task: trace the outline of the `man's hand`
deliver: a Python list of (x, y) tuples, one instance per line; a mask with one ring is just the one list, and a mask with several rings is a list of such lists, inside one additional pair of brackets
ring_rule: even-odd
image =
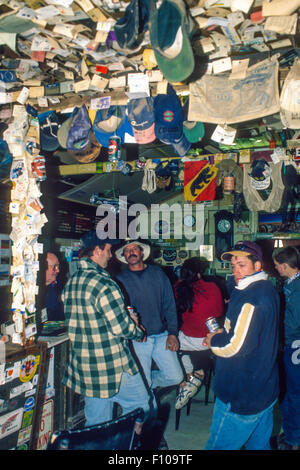
[(203, 345), (206, 346), (211, 347), (211, 339), (214, 335), (222, 333), (224, 331), (223, 328), (221, 328), (215, 331), (216, 332), (209, 333), (203, 341)]
[(142, 339), (136, 341), (141, 342), (145, 342), (147, 341), (147, 337), (146, 330), (144, 326), (140, 324), (138, 324), (138, 327), (143, 331), (144, 335)]
[(179, 343), (177, 337), (174, 335), (168, 335), (166, 343), (166, 349), (168, 349), (172, 351), (178, 351), (179, 347)]

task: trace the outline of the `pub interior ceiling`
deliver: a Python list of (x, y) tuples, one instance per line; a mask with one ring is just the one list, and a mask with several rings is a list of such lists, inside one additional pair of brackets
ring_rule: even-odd
[[(235, 177), (235, 193), (242, 194), (246, 174), (256, 181), (256, 188), (272, 194), (272, 187), (284, 185), (291, 202), (298, 204), (299, 198), (300, 101), (299, 18), (300, 1), (292, 0), (198, 0), (134, 0), (128, 1), (106, 0), (11, 0), (0, 5), (0, 88), (1, 150), (0, 179), (16, 181), (23, 172), (24, 157), (31, 159), (31, 172), (38, 181), (51, 180), (51, 191), (68, 200), (98, 205), (92, 198), (95, 194), (101, 199), (110, 200), (127, 193), (129, 201), (149, 204), (168, 199), (178, 191), (184, 191), (184, 200), (196, 202), (214, 199), (215, 195), (199, 195), (199, 180), (190, 188), (188, 182), (202, 172), (201, 164), (189, 177), (188, 164), (205, 160), (210, 169), (199, 178), (207, 182), (207, 175), (222, 185), (221, 175)], [(281, 205), (263, 203), (256, 209), (275, 213)], [(276, 165), (281, 167), (282, 180), (274, 177)], [(260, 188), (259, 180), (266, 181)], [(47, 176), (43, 176), (44, 164)]]

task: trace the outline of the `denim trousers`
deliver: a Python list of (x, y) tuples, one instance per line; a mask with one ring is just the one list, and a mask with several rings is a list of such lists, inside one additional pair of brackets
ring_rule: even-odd
[(286, 392), (280, 407), (282, 416), (282, 425), (285, 436), (285, 441), (291, 445), (300, 445), (300, 339), (299, 341), (295, 341), (290, 345), (285, 346), (284, 351), (284, 362), (286, 382)]
[(217, 398), (215, 403), (210, 432), (210, 436), (205, 446), (205, 450), (240, 450), (243, 446), (247, 450), (270, 450), (270, 446), (269, 441), (272, 433), (273, 425), (273, 410), (275, 402), (271, 404), (268, 408), (257, 414), (251, 415), (242, 415), (234, 413), (230, 411), (230, 403), (226, 404)]
[[(144, 372), (147, 381), (150, 387), (153, 389), (159, 386), (161, 387), (165, 387), (178, 384), (182, 382), (184, 378), (182, 368), (178, 359), (177, 352), (166, 349), (166, 343), (168, 335), (167, 331), (162, 333), (149, 336), (146, 342), (141, 342), (133, 341), (133, 346), (138, 360)], [(159, 370), (152, 370), (152, 359), (156, 364)]]
[(113, 415), (113, 406), (116, 401), (122, 408), (122, 414), (125, 414), (138, 408), (142, 408), (145, 414), (144, 421), (147, 419), (150, 411), (150, 397), (140, 373), (133, 375), (123, 372), (119, 392), (111, 398), (85, 397), (85, 405), (84, 410), (86, 421), (85, 426), (87, 427), (106, 422), (112, 419)]

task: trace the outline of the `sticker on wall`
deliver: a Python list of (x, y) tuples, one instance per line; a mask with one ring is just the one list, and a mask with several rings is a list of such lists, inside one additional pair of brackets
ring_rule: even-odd
[(33, 415), (33, 410), (29, 410), (31, 411), (24, 412), (22, 423), (22, 429), (26, 428), (27, 427), (32, 425)]
[(40, 356), (29, 355), (22, 361), (20, 371), (20, 380), (23, 382), (27, 382), (31, 380), (34, 376), (36, 372), (39, 362)]
[[(24, 429), (21, 429), (18, 435), (18, 440), (17, 444), (18, 446), (24, 445), (27, 441), (29, 441), (31, 436), (32, 426), (30, 426)], [(21, 448), (19, 447), (19, 451)]]
[(35, 405), (35, 399), (34, 397), (31, 397), (27, 398), (27, 399), (24, 404), (24, 409), (25, 411), (29, 411), (33, 409)]
[(17, 410), (0, 417), (0, 432), (1, 438), (3, 438), (19, 430), (21, 427), (23, 413), (23, 409), (21, 408)]
[(39, 434), (37, 446), (37, 450), (46, 450), (48, 442), (53, 432), (53, 400), (49, 400), (43, 404), (42, 417), (41, 417)]

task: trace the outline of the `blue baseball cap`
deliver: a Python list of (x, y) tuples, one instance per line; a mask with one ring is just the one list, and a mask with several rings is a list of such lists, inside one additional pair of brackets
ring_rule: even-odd
[(144, 98), (132, 99), (130, 100), (127, 107), (128, 109), (128, 115), (129, 121), (132, 127), (135, 139), (138, 144), (144, 144), (152, 142), (156, 139), (155, 130), (155, 120), (153, 100), (152, 97), (142, 97)]
[(155, 127), (155, 133), (157, 138), (165, 143), (171, 143), (181, 138), (183, 133), (183, 115), (181, 103), (179, 98), (170, 83), (168, 86), (167, 94), (158, 94), (154, 99)]
[(54, 151), (58, 149), (59, 145), (58, 136), (58, 132), (60, 124), (59, 123), (59, 119), (56, 113), (52, 111), (42, 113), (38, 114), (38, 117), (40, 129), (40, 145), (42, 150), (49, 151)]
[(131, 125), (130, 125), (127, 113), (127, 106), (119, 106), (113, 105), (107, 110), (98, 110), (95, 117), (93, 125), (93, 130), (96, 137), (98, 141), (103, 147), (108, 148), (109, 146), (109, 140), (114, 134), (120, 137), (123, 144), (125, 137), (125, 132), (133, 136), (133, 130)]
[(97, 246), (105, 244), (118, 245), (121, 243), (118, 239), (113, 239), (107, 238), (107, 234), (94, 230), (90, 230), (90, 231), (83, 235), (81, 239), (82, 249), (90, 250)]
[(231, 257), (234, 256), (247, 256), (252, 255), (262, 262), (263, 258), (263, 254), (262, 249), (259, 245), (253, 242), (244, 240), (236, 243), (232, 249), (232, 250), (225, 252), (221, 255), (221, 259), (224, 261), (230, 261)]
[(86, 106), (82, 105), (80, 108), (75, 108), (72, 114), (70, 119), (68, 132), (66, 142), (67, 149), (71, 151), (83, 151), (90, 147), (91, 142), (93, 133), (92, 130), (92, 126)]
[(181, 137), (173, 142), (168, 142), (161, 140), (163, 143), (171, 145), (174, 149), (178, 156), (183, 157), (189, 150), (191, 146), (191, 142), (188, 141), (184, 133), (182, 133)]

